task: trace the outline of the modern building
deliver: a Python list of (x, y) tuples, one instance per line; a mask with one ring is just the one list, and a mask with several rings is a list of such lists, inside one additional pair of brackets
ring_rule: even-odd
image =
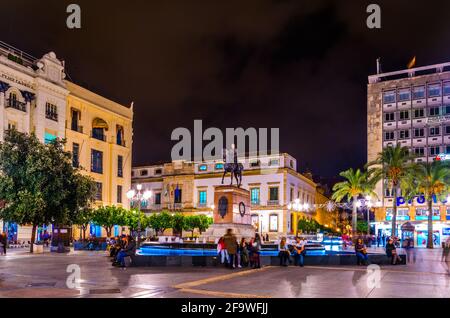
[[(129, 189), (131, 181), (131, 156), (133, 108), (124, 106), (109, 100), (66, 80), (64, 63), (52, 51), (39, 59), (0, 41), (0, 125), (0, 141), (2, 141), (6, 130), (13, 128), (25, 133), (35, 133), (40, 141), (47, 143), (56, 138), (67, 138), (66, 148), (74, 155), (73, 165), (83, 167), (83, 172), (93, 177), (97, 182), (98, 190), (96, 205), (104, 205), (113, 204), (127, 206), (123, 189)], [(29, 240), (31, 236), (31, 226), (18, 226), (13, 223), (3, 223), (0, 219), (0, 228), (8, 233), (10, 240)], [(38, 236), (47, 229), (47, 225), (42, 225), (38, 230)], [(99, 229), (92, 226), (91, 231), (98, 234)]]
[[(244, 166), (242, 187), (250, 191), (251, 201), (251, 214), (252, 222), (259, 233), (266, 234), (273, 238), (283, 235), (296, 233), (297, 221), (300, 216), (311, 217), (315, 215), (314, 206), (316, 202), (316, 184), (308, 177), (297, 172), (297, 160), (288, 154), (284, 153), (279, 155), (253, 156), (238, 159)], [(133, 167), (132, 178), (133, 185), (142, 184), (143, 189), (152, 191), (153, 197), (141, 207), (147, 214), (156, 213), (162, 210), (192, 214), (201, 213), (212, 216), (214, 200), (214, 187), (221, 185), (223, 170), (223, 161), (213, 161), (195, 162), (177, 161), (148, 166)], [(224, 184), (230, 184), (230, 178), (229, 173), (224, 180)]]
[[(445, 63), (368, 76), (368, 101), (367, 105), (368, 117), (368, 162), (374, 160), (384, 147), (398, 143), (409, 148), (417, 157), (416, 162), (431, 162), (435, 160), (445, 160), (450, 154), (450, 63)], [(402, 198), (397, 201), (398, 211), (397, 217), (400, 236), (414, 236), (416, 246), (426, 246), (427, 229), (426, 224), (428, 210), (421, 197), (417, 197), (409, 203)], [(393, 194), (385, 181), (378, 183), (376, 190), (380, 202), (376, 212), (375, 233), (391, 234), (391, 227), (393, 199)], [(433, 210), (435, 245), (438, 245), (450, 235), (450, 203), (435, 202)], [(406, 231), (402, 231), (402, 226), (410, 228)], [(415, 228), (412, 232), (409, 224)]]

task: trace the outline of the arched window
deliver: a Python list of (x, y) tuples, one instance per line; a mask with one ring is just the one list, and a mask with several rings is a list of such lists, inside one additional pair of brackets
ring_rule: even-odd
[(103, 119), (99, 118), (95, 118), (92, 123), (92, 137), (99, 140), (106, 141), (105, 131), (109, 130), (108, 129), (108, 124)]

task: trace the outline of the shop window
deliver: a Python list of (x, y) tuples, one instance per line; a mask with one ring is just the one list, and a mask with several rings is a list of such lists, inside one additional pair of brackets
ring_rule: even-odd
[[(428, 208), (423, 208), (420, 207), (416, 208), (416, 220), (428, 220)], [(432, 219), (435, 220), (440, 220), (440, 211), (438, 207), (433, 207), (433, 214)]]

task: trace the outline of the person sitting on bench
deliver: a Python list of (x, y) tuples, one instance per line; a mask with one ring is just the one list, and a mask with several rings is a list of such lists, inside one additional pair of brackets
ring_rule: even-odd
[(396, 266), (397, 262), (401, 262), (402, 260), (398, 254), (397, 253), (395, 244), (393, 239), (391, 237), (385, 247), (386, 249), (386, 255), (391, 258), (391, 264)]
[(362, 265), (360, 264), (367, 265), (368, 265), (368, 257), (366, 248), (364, 244), (363, 243), (362, 239), (358, 239), (355, 245), (355, 251), (357, 258), (357, 265)]
[(124, 267), (125, 267), (125, 260), (124, 262), (125, 257), (130, 256), (134, 256), (136, 251), (136, 244), (132, 237), (128, 235), (125, 239), (125, 245), (123, 249), (119, 251), (118, 255), (117, 256), (117, 261), (113, 263), (113, 266)]

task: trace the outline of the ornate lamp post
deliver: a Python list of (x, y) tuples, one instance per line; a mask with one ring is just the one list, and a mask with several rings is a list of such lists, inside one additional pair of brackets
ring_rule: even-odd
[(129, 200), (138, 202), (138, 221), (137, 228), (138, 226), (137, 233), (138, 237), (137, 238), (137, 245), (138, 249), (140, 247), (141, 239), (141, 218), (140, 220), (141, 214), (141, 207), (142, 201), (147, 201), (152, 195), (152, 191), (146, 189), (143, 193), (142, 191), (142, 187), (141, 183), (136, 185), (136, 190), (132, 189), (129, 190), (126, 195)]

